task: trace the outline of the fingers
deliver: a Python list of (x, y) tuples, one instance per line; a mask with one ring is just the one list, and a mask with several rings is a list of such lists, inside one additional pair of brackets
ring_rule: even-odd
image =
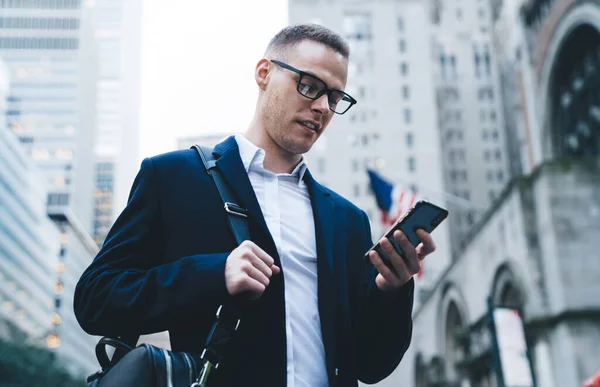
[(228, 257), (225, 264), (225, 284), (230, 295), (247, 294), (254, 300), (260, 297), (269, 285), (271, 276), (280, 272), (280, 268), (275, 265), (273, 258), (252, 242), (245, 241), (233, 251)]
[(377, 252), (373, 250), (369, 253), (369, 257), (372, 263), (375, 267), (379, 273), (384, 279), (386, 283), (392, 287), (397, 287), (402, 285), (402, 281), (383, 261)]
[[(394, 269), (396, 275), (401, 279), (406, 279), (410, 277), (409, 271), (403, 259), (396, 251), (389, 240), (387, 238), (383, 238), (380, 243), (382, 249), (389, 259)], [(404, 252), (406, 250), (401, 244), (400, 246)]]
[[(253, 258), (252, 260), (254, 265), (266, 274), (269, 273), (268, 276), (271, 276), (271, 270), (274, 274), (278, 274), (280, 272), (280, 268), (274, 265), (274, 259), (267, 253), (257, 245), (250, 241), (245, 241), (244, 243), (249, 250), (255, 255), (253, 256), (259, 259), (255, 263)], [(266, 266), (268, 270), (264, 270)]]
[(423, 259), (426, 256), (432, 253), (436, 250), (436, 246), (430, 234), (423, 230), (419, 229), (416, 233), (422, 243), (417, 249), (419, 259)]
[[(404, 257), (401, 257), (396, 254), (399, 267), (404, 267), (409, 276), (411, 276), (419, 272), (420, 267), (416, 249), (408, 239), (403, 232), (396, 230), (393, 236), (396, 241), (400, 246), (404, 254)], [(400, 265), (401, 262), (405, 265)]]
[[(242, 271), (243, 271), (251, 278), (259, 282), (265, 286), (265, 288), (269, 285), (270, 281), (270, 274), (268, 275), (263, 272), (254, 266), (250, 263), (247, 263), (247, 264), (243, 266)], [(271, 270), (267, 268), (269, 271)]]
[[(422, 261), (425, 257), (435, 251), (436, 247), (429, 233), (423, 230), (417, 230), (417, 235), (421, 243), (416, 249), (401, 230), (396, 230), (393, 235), (393, 242), (386, 237), (382, 238), (379, 242), (380, 249), (369, 251), (369, 258), (379, 273), (376, 279), (377, 286), (382, 290), (395, 289), (403, 285), (407, 282), (416, 274), (420, 272)], [(387, 265), (379, 254), (379, 252), (384, 253), (390, 262), (392, 269)], [(401, 249), (402, 255), (397, 251)]]

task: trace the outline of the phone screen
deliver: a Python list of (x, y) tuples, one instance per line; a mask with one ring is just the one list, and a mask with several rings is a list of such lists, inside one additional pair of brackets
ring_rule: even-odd
[[(422, 229), (430, 233), (448, 216), (448, 211), (438, 206), (426, 201), (419, 201), (401, 218), (395, 224), (385, 235), (399, 254), (403, 256), (402, 250), (393, 237), (393, 233), (399, 229), (405, 234), (407, 238), (414, 247), (418, 246), (421, 242), (416, 233), (417, 229)], [(392, 268), (391, 263), (377, 242), (366, 254), (368, 259), (368, 253), (372, 250), (376, 250), (388, 266)]]
[(417, 247), (420, 241), (416, 233), (417, 229), (422, 229), (430, 233), (447, 217), (448, 212), (444, 209), (428, 202), (421, 201), (416, 204), (403, 219), (400, 220), (399, 227), (394, 227), (392, 232), (399, 228), (407, 237), (413, 246)]

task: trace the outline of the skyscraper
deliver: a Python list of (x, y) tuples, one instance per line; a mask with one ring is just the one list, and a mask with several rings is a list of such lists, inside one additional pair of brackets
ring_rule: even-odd
[(34, 1), (26, 0), (2, 0), (0, 10), (0, 55), (6, 62), (11, 83), (7, 107), (8, 124), (39, 169), (47, 185), (47, 212), (60, 231), (58, 257), (48, 250), (43, 258), (50, 263), (57, 258), (60, 270), (49, 271), (55, 284), (53, 312), (57, 317), (47, 335), (47, 344), (62, 356), (73, 373), (81, 375), (94, 371), (97, 367), (93, 350), (96, 339), (85, 334), (74, 318), (72, 304), (75, 283), (96, 252), (97, 246), (89, 235), (93, 204), (93, 145), (95, 123), (97, 74), (96, 53), (88, 10), (79, 0)]
[(141, 21), (142, 1), (108, 0), (96, 0), (91, 10), (94, 28), (94, 37), (98, 50), (98, 61), (96, 135), (94, 152), (95, 156), (95, 205), (92, 234), (97, 244), (102, 244), (113, 222), (125, 205), (130, 186), (137, 171), (138, 137), (140, 93)]
[(90, 44), (90, 35), (83, 18), (83, 9), (80, 0), (61, 0), (49, 2), (38, 2), (26, 0), (3, 0), (0, 9), (0, 57), (4, 58), (9, 69), (11, 85), (7, 114), (9, 127), (19, 136), (47, 180), (49, 189), (48, 200), (49, 205), (71, 209), (88, 229), (91, 225), (93, 180), (92, 148), (94, 127), (94, 67), (93, 48)]
[(28, 156), (14, 134), (7, 129), (5, 120), (6, 100), (9, 88), (8, 75), (4, 64), (0, 59), (0, 336), (5, 324), (16, 328), (30, 337), (33, 342), (44, 344), (48, 332), (52, 330), (52, 325), (61, 317), (54, 314), (54, 303), (55, 277), (49, 274), (62, 270), (58, 263), (59, 245), (59, 231), (46, 215), (46, 206), (47, 192), (44, 181), (32, 160)]
[[(366, 170), (372, 168), (395, 183), (436, 203), (445, 205), (441, 155), (435, 104), (435, 88), (430, 50), (432, 32), (426, 5), (417, 0), (365, 2), (333, 2), (324, 0), (312, 1), (291, 0), (289, 4), (289, 18), (291, 24), (314, 22), (328, 27), (344, 36), (351, 46), (347, 92), (359, 101), (344, 115), (336, 115), (326, 131), (307, 156), (309, 168), (320, 182), (338, 192), (366, 211), (371, 221), (374, 239), (380, 238), (384, 232)], [(432, 281), (450, 261), (448, 226), (443, 224), (434, 232), (438, 249), (433, 259), (428, 262), (423, 273), (422, 285)]]
[(494, 9), (492, 2), (477, 0), (465, 0), (453, 3), (433, 0), (430, 4), (431, 19), (434, 34), (433, 51), (434, 68), (436, 75), (437, 105), (443, 157), (445, 190), (463, 201), (451, 202), (449, 209), (453, 215), (449, 218), (453, 250), (457, 250), (465, 237), (487, 208), (497, 199), (509, 180), (510, 171), (500, 85), (500, 75), (494, 50), (492, 29)]

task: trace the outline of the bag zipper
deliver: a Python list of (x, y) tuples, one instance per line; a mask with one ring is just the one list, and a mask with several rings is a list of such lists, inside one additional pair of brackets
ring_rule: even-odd
[(162, 351), (165, 357), (166, 362), (167, 382), (167, 387), (175, 387), (173, 386), (172, 373), (172, 361), (168, 351), (163, 348), (161, 348)]
[(194, 381), (193, 378), (194, 372), (194, 368), (192, 364), (191, 357), (189, 354), (185, 353), (182, 354), (185, 356), (183, 356), (186, 363), (189, 369), (189, 380), (191, 385)]

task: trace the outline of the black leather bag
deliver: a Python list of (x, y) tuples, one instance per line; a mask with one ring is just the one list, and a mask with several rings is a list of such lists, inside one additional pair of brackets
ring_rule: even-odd
[[(171, 351), (148, 344), (144, 344), (134, 347), (140, 337), (119, 338), (103, 337), (96, 346), (96, 356), (102, 369), (86, 379), (90, 387), (208, 387), (210, 373), (216, 369), (225, 355), (236, 330), (239, 326), (242, 308), (235, 300), (228, 304), (220, 306), (216, 313), (216, 320), (206, 339), (204, 351), (200, 354)], [(228, 217), (230, 227), (238, 244), (250, 239), (247, 221), (247, 211), (235, 203), (231, 192), (217, 169), (211, 148), (194, 145), (207, 171), (212, 177), (222, 198)], [(107, 353), (107, 346), (115, 348), (115, 353), (111, 359)]]

